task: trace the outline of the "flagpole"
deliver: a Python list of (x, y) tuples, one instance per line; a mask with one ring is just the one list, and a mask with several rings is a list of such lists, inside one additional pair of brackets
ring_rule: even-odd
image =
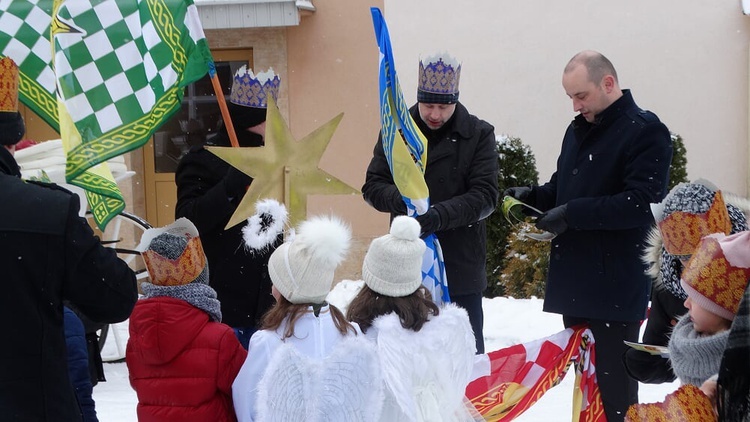
[(232, 147), (239, 147), (239, 145), (230, 115), (226, 104), (224, 95), (222, 90), (216, 72), (215, 65), (212, 61), (209, 65), (209, 74), (217, 99), (218, 103), (223, 119)]

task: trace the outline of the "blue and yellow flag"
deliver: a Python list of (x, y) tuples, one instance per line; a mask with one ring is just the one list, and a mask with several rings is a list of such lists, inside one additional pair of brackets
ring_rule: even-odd
[[(375, 33), (380, 51), (379, 70), (379, 85), (382, 143), (394, 182), (402, 196), (410, 216), (425, 214), (429, 207), (429, 191), (424, 178), (424, 173), (427, 162), (427, 141), (410, 115), (396, 74), (388, 28), (379, 8), (371, 8)], [(434, 301), (439, 304), (450, 301), (442, 253), (437, 237), (433, 233), (424, 240), (427, 245), (422, 267), (423, 283), (432, 294)]]
[(66, 181), (84, 189), (95, 221), (102, 228), (125, 207), (122, 195), (105, 163), (109, 159), (140, 147), (148, 141), (154, 131), (180, 109), (184, 87), (206, 75), (212, 59), (193, 0), (14, 0), (0, 11), (0, 57), (9, 56), (19, 65), (19, 98), (60, 133), (66, 153)]

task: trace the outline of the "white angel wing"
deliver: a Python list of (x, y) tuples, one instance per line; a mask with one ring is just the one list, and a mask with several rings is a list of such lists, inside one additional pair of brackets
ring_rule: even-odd
[(258, 385), (257, 408), (258, 421), (298, 421), (307, 420), (308, 411), (311, 406), (312, 384), (314, 369), (305, 362), (306, 358), (299, 354), (294, 347), (284, 343), (277, 349), (272, 358), (267, 369)]
[(324, 361), (321, 369), (318, 401), (319, 421), (375, 421), (379, 420), (383, 399), (383, 385), (379, 362), (374, 345), (370, 342), (360, 337), (347, 337)]
[(335, 347), (332, 353), (320, 362), (301, 354), (292, 346), (285, 344), (276, 351), (258, 387), (258, 421), (310, 421), (373, 422), (379, 420), (383, 399), (383, 386), (379, 363), (374, 345), (361, 337), (348, 337)]

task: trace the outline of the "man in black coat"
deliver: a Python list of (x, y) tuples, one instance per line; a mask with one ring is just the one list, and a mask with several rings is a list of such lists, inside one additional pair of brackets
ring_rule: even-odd
[(573, 102), (574, 111), (580, 113), (567, 128), (555, 174), (543, 186), (510, 188), (505, 193), (545, 211), (536, 221), (537, 228), (558, 234), (552, 241), (544, 311), (562, 314), (565, 327), (588, 323), (594, 335), (596, 355), (596, 373), (608, 422), (622, 421), (629, 405), (637, 402), (637, 382), (629, 378), (621, 360), (626, 348), (622, 340), (637, 342), (640, 322), (645, 316), (651, 284), (640, 259), (646, 235), (654, 221), (649, 204), (660, 202), (667, 193), (668, 176), (672, 153), (670, 133), (654, 114), (637, 107), (629, 91), (620, 89), (615, 70), (610, 61), (598, 52), (583, 51), (572, 58), (563, 72), (563, 87)]
[[(425, 180), (429, 189), (430, 210), (417, 218), (422, 227), (422, 236), (436, 233), (443, 252), (449, 292), (451, 301), (467, 310), (474, 333), (478, 353), (484, 353), (482, 295), (487, 285), (486, 274), (486, 218), (496, 209), (498, 198), (498, 157), (493, 126), (471, 114), (458, 100), (460, 68), (447, 57), (427, 58), (427, 64), (420, 63), (420, 81), (418, 91), (418, 104), (410, 108), (411, 116), (428, 141)], [(375, 146), (362, 191), (365, 200), (378, 211), (388, 212), (393, 216), (407, 214), (406, 206), (395, 184), (384, 153), (381, 133)]]
[[(185, 217), (192, 221), (198, 229), (210, 269), (210, 284), (216, 291), (219, 299), (224, 323), (232, 327), (243, 346), (247, 349), (250, 338), (255, 331), (262, 316), (275, 303), (271, 294), (271, 284), (267, 266), (268, 258), (281, 239), (264, 251), (247, 251), (244, 246), (242, 231), (247, 221), (225, 230), (226, 226), (242, 199), (252, 179), (199, 145), (194, 147), (181, 159), (176, 171), (177, 199), (175, 218)], [(271, 71), (256, 75), (242, 66), (235, 75), (228, 106), (240, 147), (258, 147), (264, 144), (266, 112), (266, 95), (277, 97), (280, 79)], [(216, 135), (206, 143), (210, 146), (231, 146), (225, 125)]]
[(0, 350), (0, 419), (12, 421), (81, 421), (82, 415), (69, 377), (63, 321), (63, 300), (69, 301), (93, 320), (114, 324), (128, 318), (138, 296), (135, 275), (123, 261), (119, 259), (113, 249), (102, 246), (85, 219), (79, 217), (79, 197), (56, 185), (22, 181), (18, 163), (14, 160), (15, 145), (25, 133), (24, 121), (17, 110), (17, 91), (12, 92), (16, 103), (5, 109), (7, 94), (2, 88), (9, 86), (3, 78), (9, 68), (5, 58), (0, 63), (0, 202), (0, 265), (3, 273), (3, 292), (0, 296), (0, 320), (2, 324), (3, 346)]

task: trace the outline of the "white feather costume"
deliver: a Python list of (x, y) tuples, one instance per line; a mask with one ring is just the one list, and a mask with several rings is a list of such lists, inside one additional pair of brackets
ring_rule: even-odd
[(393, 313), (376, 318), (366, 336), (375, 341), (385, 382), (385, 399), (380, 421), (419, 421), (439, 422), (472, 420), (464, 406), (465, 388), (471, 378), (474, 361), (475, 341), (467, 314), (464, 310), (451, 303), (442, 308), (438, 316), (433, 317), (417, 332), (403, 328), (397, 315)]
[(295, 336), (281, 340), (288, 324), (283, 324), (275, 331), (262, 330), (254, 334), (250, 341), (247, 358), (232, 386), (234, 406), (239, 421), (329, 421), (354, 422), (377, 421), (383, 397), (381, 371), (379, 367), (374, 346), (364, 338), (363, 334), (342, 336), (335, 326), (328, 307), (324, 306), (316, 318), (311, 309), (295, 323)]

